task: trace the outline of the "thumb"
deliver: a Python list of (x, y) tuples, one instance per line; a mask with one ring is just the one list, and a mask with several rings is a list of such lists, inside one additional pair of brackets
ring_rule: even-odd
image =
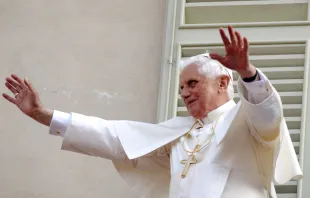
[(218, 54), (214, 53), (211, 53), (209, 54), (211, 58), (218, 61), (222, 64), (224, 65), (224, 59), (225, 61), (224, 57)]

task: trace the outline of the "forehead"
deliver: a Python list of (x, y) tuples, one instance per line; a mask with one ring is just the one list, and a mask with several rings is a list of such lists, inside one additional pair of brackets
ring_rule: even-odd
[(199, 66), (196, 64), (192, 64), (187, 66), (183, 69), (183, 70), (180, 75), (180, 84), (185, 83), (190, 80), (197, 79), (197, 80), (201, 78), (207, 78), (199, 72)]

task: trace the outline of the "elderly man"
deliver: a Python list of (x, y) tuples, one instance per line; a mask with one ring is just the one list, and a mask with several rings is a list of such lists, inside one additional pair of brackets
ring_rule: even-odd
[[(34, 88), (27, 79), (23, 80), (14, 74), (6, 79), (6, 86), (14, 93), (15, 98), (2, 94), (6, 99), (14, 104), (24, 113), (39, 122), (50, 127), (50, 134), (64, 137), (62, 149), (113, 160), (115, 167), (139, 197), (155, 198), (255, 198), (276, 197), (273, 183), (285, 183), (292, 179), (301, 179), (302, 175), (283, 115), (280, 97), (265, 75), (250, 63), (248, 52), (248, 40), (228, 26), (230, 40), (225, 34), (224, 29), (219, 29), (227, 54), (223, 57), (217, 54), (204, 54), (191, 57), (182, 64), (182, 71), (180, 75), (180, 89), (182, 98), (189, 112), (190, 117), (176, 117), (160, 124), (152, 124), (130, 121), (112, 121), (83, 115), (75, 113), (66, 113), (45, 108), (41, 103), (38, 95)], [(235, 70), (240, 76), (238, 83), (238, 90), (241, 99), (238, 104), (233, 103), (233, 95), (232, 74), (231, 70)]]

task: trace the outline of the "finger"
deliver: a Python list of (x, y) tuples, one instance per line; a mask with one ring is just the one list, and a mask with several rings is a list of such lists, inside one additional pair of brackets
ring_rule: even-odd
[(229, 57), (224, 56), (226, 57), (224, 57), (217, 54), (212, 53), (211, 55), (210, 53), (210, 57), (213, 59), (218, 61), (219, 62), (225, 67), (233, 70), (233, 68), (229, 67), (229, 63), (230, 61)]
[(26, 86), (21, 78), (14, 74), (12, 74), (11, 77), (19, 83), (21, 87), (26, 87)]
[(249, 44), (247, 38), (244, 37), (243, 39), (244, 49), (244, 53), (247, 54), (248, 54), (248, 50)]
[(15, 99), (4, 93), (1, 95), (7, 100), (12, 103), (16, 105), (16, 99)]
[(26, 78), (24, 80), (25, 85), (29, 88), (30, 91), (34, 93), (35, 92), (36, 92), (35, 88), (34, 87), (30, 81)]
[(17, 91), (10, 83), (6, 82), (5, 84), (6, 86), (14, 95), (18, 93)]
[(211, 53), (209, 54), (211, 58), (220, 62), (220, 63), (224, 65), (224, 60), (226, 59), (222, 56), (218, 54), (215, 53)]
[(242, 49), (244, 44), (243, 43), (243, 39), (240, 33), (236, 31), (235, 35), (236, 33), (237, 42), (237, 46), (238, 46)]
[(12, 79), (8, 77), (7, 76), (6, 81), (12, 85), (17, 91), (19, 91), (23, 88), (19, 85), (21, 84), (19, 84), (15, 81)]
[(236, 36), (234, 31), (232, 27), (232, 26), (229, 25), (228, 28), (231, 41), (232, 45), (235, 46), (236, 46)]
[(223, 42), (225, 46), (226, 47), (231, 44), (230, 43), (230, 42), (228, 38), (225, 33), (224, 29), (222, 28), (220, 28), (220, 31), (219, 29), (221, 37)]

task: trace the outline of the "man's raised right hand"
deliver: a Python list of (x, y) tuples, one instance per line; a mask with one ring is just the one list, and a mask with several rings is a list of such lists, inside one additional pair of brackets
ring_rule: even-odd
[(39, 96), (37, 92), (33, 86), (26, 78), (23, 81), (21, 78), (14, 74), (10, 75), (12, 76), (6, 78), (5, 86), (14, 94), (14, 97), (9, 96), (9, 95), (4, 93), (2, 94), (4, 98), (10, 102), (18, 107), (23, 113), (32, 118), (45, 125), (49, 126), (50, 122), (52, 118), (52, 111), (45, 108), (43, 106), (40, 100)]

